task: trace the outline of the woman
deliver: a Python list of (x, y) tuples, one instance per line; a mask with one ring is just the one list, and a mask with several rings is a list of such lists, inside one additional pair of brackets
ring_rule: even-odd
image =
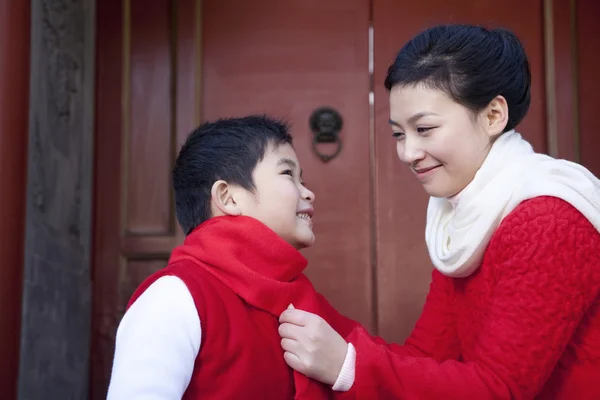
[(527, 58), (519, 40), (509, 31), (455, 25), (434, 27), (416, 36), (401, 49), (384, 82), (390, 94), (390, 121), (400, 160), (410, 167), (431, 198), (427, 209), (426, 242), (435, 268), (427, 300), (420, 318), (404, 346), (388, 345), (359, 328), (343, 339), (316, 315), (290, 308), (280, 316), (280, 332), (287, 365), (313, 378), (332, 385), (337, 380), (347, 382), (342, 391), (333, 392), (341, 398), (472, 399), (600, 399), (600, 181), (580, 165), (534, 153), (530, 145), (514, 130), (528, 110), (530, 101), (530, 73)]

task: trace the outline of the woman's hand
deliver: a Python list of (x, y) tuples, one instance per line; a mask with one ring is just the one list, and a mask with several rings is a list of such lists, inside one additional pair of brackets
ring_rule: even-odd
[(280, 323), (279, 333), (282, 338), (281, 345), (285, 352), (284, 357), (287, 364), (295, 370), (313, 379), (330, 385), (334, 385), (342, 368), (348, 348), (347, 342), (322, 318), (317, 315), (296, 309), (291, 305), (281, 315), (279, 319)]

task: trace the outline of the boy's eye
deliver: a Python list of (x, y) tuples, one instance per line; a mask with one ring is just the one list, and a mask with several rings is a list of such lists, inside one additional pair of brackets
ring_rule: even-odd
[(281, 173), (285, 175), (293, 176), (293, 172), (290, 170), (286, 170)]

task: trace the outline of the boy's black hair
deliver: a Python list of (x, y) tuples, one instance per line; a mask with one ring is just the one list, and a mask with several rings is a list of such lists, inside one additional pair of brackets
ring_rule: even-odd
[(225, 180), (230, 184), (237, 185), (251, 191), (255, 188), (252, 175), (256, 166), (263, 158), (269, 146), (278, 146), (284, 144), (293, 144), (287, 123), (262, 115), (252, 115), (239, 118), (227, 118), (204, 123), (191, 133), (182, 147), (176, 160), (172, 174), (173, 186), (175, 194), (176, 217), (186, 235), (203, 222), (211, 217), (211, 189), (216, 180)]
[(456, 24), (435, 26), (420, 33), (403, 46), (389, 70), (384, 85), (388, 91), (398, 85), (402, 86), (420, 84), (444, 91), (450, 98), (475, 112), (482, 111), (496, 96), (501, 95), (506, 99), (509, 110), (508, 122), (504, 132), (514, 129), (525, 116), (530, 106), (530, 94), (531, 78), (528, 60), (522, 44), (514, 33), (505, 29), (497, 29), (489, 30), (480, 26)]

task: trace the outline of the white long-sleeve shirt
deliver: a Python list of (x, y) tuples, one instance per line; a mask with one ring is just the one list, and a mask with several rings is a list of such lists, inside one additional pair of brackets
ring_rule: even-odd
[[(162, 400), (181, 399), (190, 382), (202, 339), (201, 322), (192, 295), (183, 281), (175, 276), (164, 276), (155, 281), (133, 304), (125, 314), (117, 331), (113, 367), (107, 400)], [(332, 389), (336, 391), (348, 391), (354, 382), (356, 353), (354, 347), (349, 343), (345, 360), (339, 376)]]

